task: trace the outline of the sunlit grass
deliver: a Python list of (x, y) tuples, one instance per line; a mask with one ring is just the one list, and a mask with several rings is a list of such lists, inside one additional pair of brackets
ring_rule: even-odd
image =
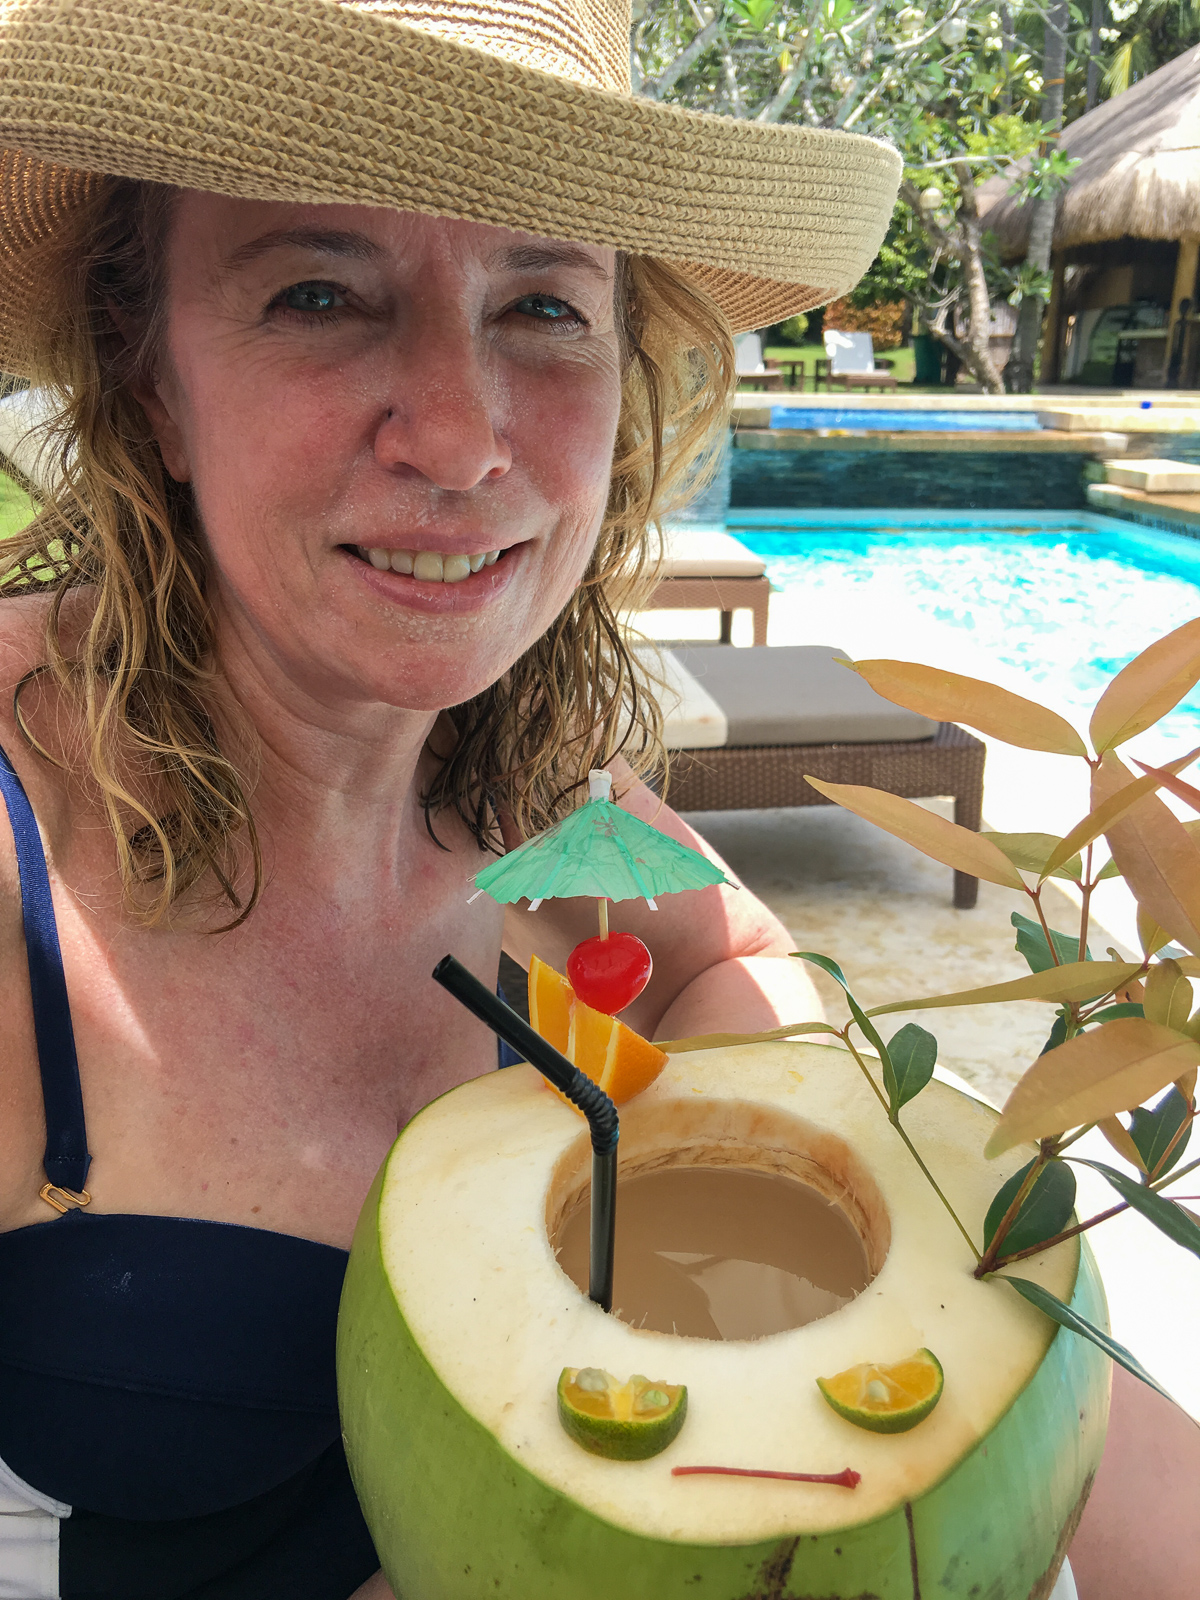
[[(812, 385), (816, 359), (826, 357), (823, 345), (808, 344), (797, 347), (771, 346), (763, 353), (771, 359), (796, 360), (803, 359), (806, 364), (807, 384)], [(877, 352), (893, 363), (893, 373), (899, 383), (909, 384), (913, 383), (915, 368), (915, 353), (912, 346)]]
[(0, 473), (0, 539), (7, 539), (20, 532), (33, 517), (35, 509), (29, 498), (17, 484), (4, 475)]

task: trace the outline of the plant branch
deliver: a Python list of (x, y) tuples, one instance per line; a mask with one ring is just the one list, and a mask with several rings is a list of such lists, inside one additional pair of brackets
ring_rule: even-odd
[(1009, 1206), (1000, 1221), (991, 1242), (987, 1246), (977, 1265), (975, 1276), (979, 1279), (995, 1268), (1002, 1245), (1035, 1183), (1047, 1164), (1048, 1158), (1043, 1148), (1039, 1153)]
[(645, 97), (661, 101), (702, 54), (712, 45), (722, 27), (722, 15), (719, 7), (716, 16), (701, 28), (685, 48), (674, 57), (656, 77), (644, 79), (641, 92)]
[(879, 1088), (861, 1056), (850, 1039), (849, 1032), (852, 1022), (847, 1024), (841, 1035), (888, 1116), (890, 1122), (903, 1141), (922, 1172), (965, 1240), (977, 1263), (981, 1257), (968, 1232), (902, 1125), (897, 1114), (893, 1114), (886, 1098)]
[[(1039, 1244), (998, 1260), (996, 1264), (997, 1268), (1039, 1253), (1080, 1234), (1130, 1208), (1128, 1202), (1121, 1202), (1113, 1207)], [(1200, 1166), (1200, 1158), (1184, 1167), (1150, 1183), (1148, 1187), (1157, 1193), (1169, 1183), (1176, 1181)]]

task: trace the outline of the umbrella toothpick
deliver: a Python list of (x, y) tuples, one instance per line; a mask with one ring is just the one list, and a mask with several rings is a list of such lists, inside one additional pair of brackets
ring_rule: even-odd
[(602, 940), (607, 940), (609, 936), (609, 922), (606, 897), (600, 897), (598, 901), (599, 935)]

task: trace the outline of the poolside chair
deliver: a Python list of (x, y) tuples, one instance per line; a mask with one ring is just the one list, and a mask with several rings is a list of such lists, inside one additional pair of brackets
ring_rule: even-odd
[(647, 605), (647, 609), (719, 609), (721, 614), (720, 642), (730, 644), (733, 611), (746, 607), (753, 612), (755, 645), (766, 645), (770, 586), (763, 560), (733, 537), (716, 529), (681, 526), (664, 529), (665, 555), (659, 583)]
[(898, 385), (892, 370), (892, 362), (874, 356), (872, 336), (868, 333), (826, 330), (824, 334), (825, 359), (817, 358), (814, 388), (824, 381), (829, 389), (839, 384), (842, 388), (893, 389)]
[[(666, 741), (672, 753), (669, 799), (673, 808), (683, 812), (804, 806), (830, 803), (805, 781), (806, 774), (835, 783), (866, 785), (908, 798), (953, 797), (955, 822), (977, 831), (981, 824), (985, 744), (954, 724), (938, 723), (886, 701), (837, 660), (845, 653), (827, 646), (727, 649), (699, 646), (664, 650)], [(978, 879), (955, 871), (953, 904), (965, 909), (977, 903)]]
[(760, 389), (782, 389), (784, 385), (784, 376), (776, 361), (764, 359), (763, 347), (761, 335), (755, 331), (736, 336), (735, 341), (735, 370), (739, 388)]
[(46, 390), (25, 387), (11, 391), (0, 398), (0, 469), (25, 484), (39, 485), (54, 478), (55, 470), (52, 457), (46, 459), (43, 427), (57, 411)]

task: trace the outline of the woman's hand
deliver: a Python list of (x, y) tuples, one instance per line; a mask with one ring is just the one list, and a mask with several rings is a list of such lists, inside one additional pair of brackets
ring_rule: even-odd
[(1102, 1461), (1069, 1556), (1081, 1600), (1194, 1600), (1200, 1592), (1200, 1530), (1195, 1513), (1200, 1486), (1200, 1429), (1187, 1414), (1122, 1370), (1114, 1366), (1110, 1424)]
[[(760, 1032), (785, 1023), (824, 1019), (824, 1011), (802, 963), (788, 958), (795, 943), (778, 919), (745, 888), (718, 886), (662, 897), (656, 913), (639, 900), (610, 904), (610, 926), (636, 934), (650, 948), (655, 971), (645, 991), (621, 1016), (647, 1038), (676, 1038), (716, 1031)], [(510, 906), (505, 920), (504, 949), (525, 967), (533, 953), (562, 973), (573, 946), (597, 933), (597, 905), (590, 899), (547, 900), (536, 913)], [(614, 778), (613, 799), (624, 809), (715, 862), (735, 884), (737, 878), (715, 852), (618, 759), (609, 765)], [(513, 836), (509, 849), (521, 842)]]
[(395, 1597), (383, 1573), (379, 1571), (363, 1585), (351, 1596), (349, 1600), (395, 1600)]

